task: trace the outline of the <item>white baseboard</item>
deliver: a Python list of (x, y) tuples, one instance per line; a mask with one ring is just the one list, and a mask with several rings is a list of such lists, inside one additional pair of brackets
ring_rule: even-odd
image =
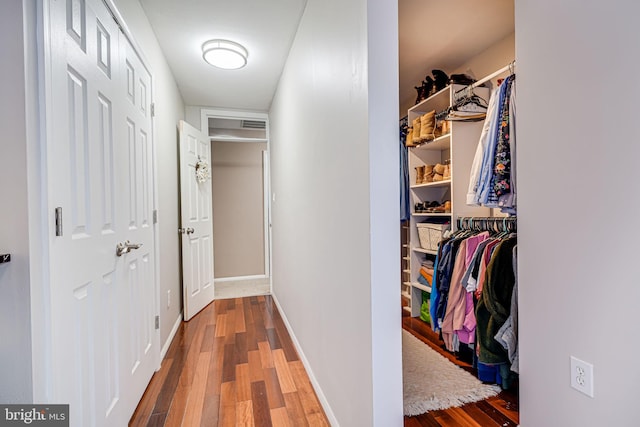
[(183, 312), (180, 312), (178, 317), (167, 339), (162, 348), (160, 356), (160, 359), (163, 360), (173, 340), (182, 321), (183, 316)]
[(339, 424), (321, 388), (301, 347), (281, 306), (275, 294), (272, 293), (272, 297), (284, 322), (286, 328), (298, 353), (320, 402), (331, 426), (335, 427), (339, 427)]
[(251, 276), (241, 276), (233, 277), (215, 278), (213, 283), (220, 282), (239, 281), (243, 281), (263, 279), (267, 279), (270, 277), (266, 275), (253, 275)]

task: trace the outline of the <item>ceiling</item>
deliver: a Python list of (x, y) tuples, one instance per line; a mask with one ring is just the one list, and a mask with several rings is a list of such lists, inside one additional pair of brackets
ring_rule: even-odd
[[(434, 0), (399, 0), (399, 61), (400, 105), (412, 105), (416, 97), (414, 86), (419, 86), (426, 75), (430, 75), (432, 69), (441, 69), (448, 73), (466, 63), (469, 59), (485, 50), (514, 31), (514, 0), (452, 0), (448, 1)], [(484, 76), (474, 76), (479, 79)]]
[[(237, 109), (265, 111), (269, 108), (307, 0), (140, 0), (174, 75), (185, 104)], [(455, 69), (477, 54), (514, 31), (514, 0), (399, 0), (399, 60), (400, 102), (405, 105), (408, 99), (415, 99), (415, 88), (434, 67), (447, 71)], [(249, 50), (248, 66), (239, 70), (220, 70), (203, 62), (201, 48), (203, 42), (214, 38), (228, 39), (241, 43)]]
[[(176, 80), (185, 104), (248, 110), (268, 111), (302, 14), (306, 4), (305, 0), (140, 0)], [(216, 38), (228, 39), (242, 44), (249, 52), (248, 65), (239, 70), (222, 70), (205, 63), (202, 57), (201, 47), (204, 42)]]

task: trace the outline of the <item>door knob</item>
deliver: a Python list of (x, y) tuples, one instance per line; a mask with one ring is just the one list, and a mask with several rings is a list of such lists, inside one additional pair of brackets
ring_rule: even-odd
[(128, 240), (127, 240), (123, 243), (118, 243), (116, 247), (116, 255), (119, 257), (131, 251), (140, 248), (143, 244), (141, 243), (133, 244)]
[(195, 229), (190, 227), (186, 229), (186, 234), (190, 234), (194, 233), (195, 230), (193, 230)]

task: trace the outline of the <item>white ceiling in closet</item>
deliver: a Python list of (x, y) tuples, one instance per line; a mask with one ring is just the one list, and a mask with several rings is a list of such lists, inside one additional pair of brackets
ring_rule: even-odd
[[(399, 63), (400, 105), (406, 104), (409, 98), (412, 104), (416, 97), (414, 86), (419, 86), (426, 75), (430, 75), (432, 69), (441, 69), (448, 73), (463, 65), (471, 58), (482, 52), (514, 31), (514, 0), (399, 0)], [(474, 76), (479, 79), (484, 76)]]
[[(307, 0), (139, 0), (152, 26), (187, 105), (197, 105), (266, 111), (269, 107)], [(400, 78), (400, 101), (415, 97), (414, 87), (435, 68), (447, 71), (455, 68), (513, 31), (513, 0), (399, 0)], [(244, 45), (249, 51), (248, 66), (239, 70), (223, 70), (214, 68), (203, 61), (201, 47), (204, 42), (214, 38), (231, 39)]]

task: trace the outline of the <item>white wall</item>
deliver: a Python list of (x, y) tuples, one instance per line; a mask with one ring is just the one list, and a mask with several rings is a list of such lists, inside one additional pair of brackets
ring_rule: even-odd
[[(182, 294), (180, 271), (178, 221), (178, 129), (178, 121), (184, 118), (184, 104), (171, 70), (168, 65), (142, 7), (137, 0), (115, 0), (116, 5), (145, 55), (153, 76), (153, 94), (155, 105), (154, 131), (157, 162), (159, 235), (160, 253), (158, 262), (160, 271), (160, 315), (161, 347), (165, 343), (172, 328), (180, 314)], [(171, 294), (171, 305), (167, 308), (168, 290)]]
[(214, 278), (223, 278), (265, 275), (265, 229), (263, 152), (267, 150), (267, 143), (247, 143), (215, 141), (211, 143), (211, 170), (214, 248)]
[[(480, 79), (507, 65), (515, 59), (515, 33), (512, 32), (499, 41), (490, 46), (482, 52), (466, 61), (464, 64), (451, 71), (451, 74), (462, 73), (468, 74), (476, 79)], [(494, 84), (496, 79), (493, 79)]]
[(401, 335), (398, 280), (399, 220), (397, 113), (397, 4), (380, 0), (309, 0), (270, 111), (272, 163), (273, 219), (273, 289), (321, 391), (329, 406), (329, 417), (337, 424), (345, 426), (402, 426)]
[[(638, 360), (640, 345), (636, 336), (639, 293), (638, 277), (637, 222), (640, 217), (640, 129), (637, 104), (640, 97), (640, 55), (637, 18), (640, 14), (640, 4), (629, 0), (616, 2), (539, 0), (535, 1), (516, 1), (516, 32), (518, 133), (520, 354), (521, 384), (520, 418), (522, 426), (638, 426), (637, 386), (640, 375)], [(594, 364), (595, 398), (590, 398), (570, 388), (570, 354)]]
[(12, 261), (7, 264), (0, 264), (0, 403), (27, 403), (32, 401), (30, 294), (29, 219), (28, 203), (27, 134), (25, 94), (25, 63), (23, 13), (23, 2), (19, 0), (10, 0), (3, 3), (0, 15), (0, 65), (0, 127), (2, 131), (2, 141), (0, 145), (0, 253), (11, 253)]

